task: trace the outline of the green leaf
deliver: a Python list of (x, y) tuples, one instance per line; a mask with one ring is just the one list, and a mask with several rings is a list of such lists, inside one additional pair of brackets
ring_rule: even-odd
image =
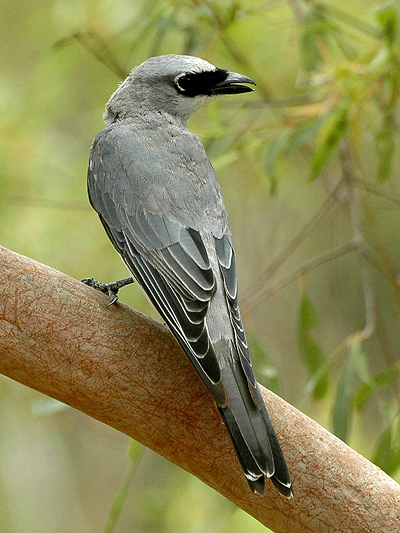
[[(373, 379), (369, 370), (367, 360), (368, 362), (368, 357), (362, 350), (362, 344), (360, 338), (355, 334), (349, 346), (349, 351), (353, 361), (355, 370), (357, 371), (358, 376), (362, 383), (361, 385), (353, 395), (352, 402), (354, 409), (357, 409), (359, 405), (365, 403), (366, 399), (372, 391), (372, 385)], [(360, 395), (356, 398), (358, 391)]]
[(395, 149), (395, 128), (391, 121), (385, 121), (383, 127), (376, 137), (376, 144), (379, 161), (378, 159), (377, 181), (384, 182), (390, 177), (392, 169)]
[(279, 395), (280, 390), (279, 377), (275, 368), (272, 364), (268, 353), (263, 345), (255, 334), (250, 334), (248, 337), (249, 349), (252, 359), (261, 372), (261, 376), (260, 382), (269, 389)]
[(400, 442), (397, 433), (395, 424), (391, 424), (388, 428), (384, 430), (379, 439), (373, 455), (372, 462), (378, 466), (388, 474), (393, 474), (400, 466)]
[(362, 409), (373, 393), (379, 389), (386, 388), (392, 386), (397, 378), (400, 372), (400, 362), (390, 369), (375, 376), (373, 376), (371, 380), (367, 382), (363, 382), (357, 389), (353, 397), (353, 402), (354, 408), (358, 410)]
[(270, 195), (273, 196), (276, 192), (278, 184), (278, 176), (276, 170), (276, 161), (282, 157), (297, 157), (297, 152), (302, 146), (309, 145), (315, 135), (315, 127), (314, 122), (309, 122), (293, 129), (289, 128), (285, 130), (274, 139), (268, 143), (268, 145), (265, 157), (265, 163), (266, 173), (269, 180), (270, 190)]
[(130, 487), (132, 483), (137, 467), (139, 463), (139, 459), (144, 449), (145, 448), (133, 439), (130, 442), (128, 450), (129, 455), (132, 461), (124, 480), (122, 487), (118, 492), (113, 502), (104, 532), (105, 533), (111, 533), (113, 532), (122, 512), (124, 505), (126, 502)]
[(311, 168), (309, 180), (313, 180), (317, 178), (328, 161), (335, 151), (340, 141), (346, 133), (348, 128), (348, 106), (343, 103), (330, 111), (322, 119), (322, 124), (316, 136), (315, 145), (315, 149), (311, 158)]
[(125, 482), (123, 486), (117, 494), (113, 502), (104, 532), (107, 533), (112, 533), (114, 530), (123, 509), (124, 504), (126, 500), (130, 486), (131, 480), (127, 483)]
[(306, 11), (301, 30), (299, 45), (299, 57), (302, 68), (307, 72), (315, 70), (322, 61), (322, 58), (319, 49), (319, 42), (327, 39), (331, 30), (331, 25), (327, 19), (323, 6), (313, 5), (306, 10)]
[(376, 18), (381, 28), (385, 38), (389, 46), (393, 45), (397, 37), (399, 24), (399, 18), (398, 9), (394, 2), (390, 2), (390, 3), (380, 8), (376, 12)]
[(143, 452), (144, 448), (140, 443), (133, 439), (132, 438), (128, 449), (128, 453), (130, 458), (133, 463), (136, 463), (141, 456)]
[(362, 409), (377, 387), (374, 388), (370, 383), (361, 383), (353, 395), (353, 405), (354, 409), (358, 410)]
[(267, 176), (269, 180), (269, 190), (271, 197), (276, 193), (278, 181), (277, 175), (275, 169), (275, 162), (278, 157), (285, 151), (288, 145), (290, 138), (290, 131), (285, 131), (269, 143), (266, 155), (266, 168)]
[(238, 2), (234, 1), (229, 4), (226, 14), (226, 24), (227, 26), (235, 22), (237, 15), (238, 14), (240, 10), (240, 6)]
[(55, 399), (45, 396), (47, 397), (42, 397), (37, 399), (33, 401), (31, 409), (34, 416), (51, 415), (70, 408), (69, 406)]
[(353, 412), (353, 408), (351, 398), (352, 396), (354, 371), (352, 358), (350, 358), (347, 363), (340, 376), (336, 392), (332, 410), (332, 421), (334, 434), (345, 442), (347, 441), (351, 426)]
[(358, 374), (362, 382), (370, 383), (372, 381), (372, 377), (368, 367), (368, 356), (363, 352), (362, 348), (362, 344), (360, 339), (356, 334), (352, 340), (349, 346), (350, 354), (352, 358), (354, 363), (354, 367)]
[(326, 364), (326, 360), (321, 349), (311, 336), (311, 332), (317, 325), (317, 318), (316, 313), (308, 297), (304, 293), (301, 298), (299, 309), (297, 331), (299, 350), (310, 373), (310, 376), (315, 376), (318, 372), (320, 375), (314, 384), (313, 393), (313, 397), (317, 400), (326, 396), (328, 388), (329, 382), (328, 370)]
[(232, 164), (237, 160), (240, 158), (240, 153), (237, 151), (232, 150), (218, 156), (213, 159), (213, 165), (214, 167), (217, 171), (223, 168)]
[(354, 364), (354, 368), (358, 375), (358, 376), (362, 383), (361, 384), (354, 393), (352, 401), (354, 409), (359, 410), (363, 407), (372, 394), (378, 390), (379, 388), (386, 387), (393, 384), (399, 373), (400, 367), (400, 362), (388, 370), (376, 376), (373, 377), (368, 367), (368, 356), (363, 352), (360, 339), (355, 335), (349, 347), (350, 353)]

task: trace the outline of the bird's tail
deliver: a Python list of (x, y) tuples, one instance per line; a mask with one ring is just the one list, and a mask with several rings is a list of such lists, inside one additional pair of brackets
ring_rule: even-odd
[(221, 370), (222, 383), (225, 389), (227, 397), (227, 405), (218, 407), (230, 435), (237, 455), (245, 474), (250, 487), (254, 492), (263, 495), (265, 491), (265, 477), (270, 478), (280, 493), (289, 498), (293, 495), (292, 487), (286, 463), (258, 386), (250, 392), (249, 384), (239, 361), (230, 357)]

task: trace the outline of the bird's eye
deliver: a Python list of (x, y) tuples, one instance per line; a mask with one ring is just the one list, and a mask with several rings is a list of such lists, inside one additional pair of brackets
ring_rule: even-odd
[(183, 73), (176, 77), (174, 81), (175, 81), (175, 84), (178, 91), (179, 92), (184, 94), (190, 92), (193, 88), (193, 79), (191, 75), (189, 74)]

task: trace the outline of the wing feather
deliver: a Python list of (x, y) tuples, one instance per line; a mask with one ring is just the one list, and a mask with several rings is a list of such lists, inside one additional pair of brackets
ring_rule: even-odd
[(256, 406), (260, 408), (259, 401), (259, 397), (255, 392), (257, 388), (257, 382), (255, 378), (251, 363), (249, 351), (238, 305), (238, 296), (236, 272), (235, 256), (229, 235), (225, 234), (219, 239), (215, 237), (215, 243), (221, 274), (223, 278), (232, 327), (234, 332), (236, 349), (238, 354), (243, 371), (247, 379), (252, 397)]
[(163, 318), (167, 321), (179, 342), (186, 352), (208, 388), (212, 393), (217, 403), (222, 406), (226, 404), (226, 398), (224, 389), (221, 383), (220, 369), (213, 348), (209, 342), (208, 335), (204, 323), (200, 335), (194, 342), (190, 341), (189, 325), (185, 320), (183, 310), (184, 306), (175, 292), (164, 281), (158, 271), (142, 258), (129, 255), (123, 257), (128, 267), (135, 275), (138, 281), (145, 290), (150, 299)]
[(107, 193), (101, 192), (95, 180), (91, 179), (89, 192), (91, 200), (109, 237), (131, 271), (161, 315), (171, 328), (182, 346), (186, 351), (206, 384), (221, 406), (227, 402), (222, 384), (219, 365), (213, 348), (210, 341), (205, 321), (210, 299), (215, 291), (215, 278), (203, 243), (198, 231), (192, 228), (186, 228), (178, 221), (149, 213), (141, 206), (134, 211), (135, 215), (129, 214), (120, 208), (120, 204)]

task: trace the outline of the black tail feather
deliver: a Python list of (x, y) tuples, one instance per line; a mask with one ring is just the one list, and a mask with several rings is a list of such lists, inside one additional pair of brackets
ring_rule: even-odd
[(289, 474), (284, 457), (260, 392), (257, 386), (258, 406), (254, 402), (250, 393), (246, 378), (238, 362), (234, 361), (222, 369), (222, 380), (228, 399), (228, 406), (219, 409), (230, 436), (240, 463), (244, 471), (249, 485), (253, 492), (261, 495), (265, 495), (265, 477), (269, 478), (282, 495), (289, 498), (293, 495), (292, 487)]

